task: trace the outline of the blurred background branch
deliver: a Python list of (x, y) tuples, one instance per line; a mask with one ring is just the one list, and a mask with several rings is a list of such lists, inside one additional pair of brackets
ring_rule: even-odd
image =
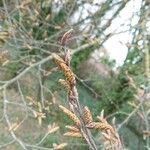
[[(150, 4), (149, 0), (72, 0), (1, 0), (0, 3), (0, 148), (5, 150), (9, 149), (13, 150), (30, 149), (38, 150), (55, 149), (79, 149), (84, 150), (88, 149), (88, 145), (80, 138), (69, 138), (62, 135), (66, 130), (64, 124), (72, 124), (59, 109), (59, 105), (67, 107), (66, 93), (63, 88), (57, 83), (58, 79), (63, 78), (62, 74), (52, 61), (52, 53), (57, 54), (65, 60), (63, 48), (70, 49), (71, 61), (70, 67), (75, 74), (81, 107), (87, 106), (91, 111), (93, 118), (105, 109), (105, 116), (110, 123), (114, 116), (116, 119), (116, 129), (118, 129), (122, 144), (124, 149), (143, 150), (150, 148), (150, 138), (149, 134), (150, 130), (150, 83), (150, 43)], [(94, 142), (99, 149), (106, 149), (107, 142), (105, 143), (102, 137), (106, 136), (109, 140), (109, 136), (100, 132), (92, 131)], [(62, 45), (61, 40), (64, 33), (71, 29), (74, 29), (66, 45)], [(114, 149), (110, 146), (109, 149)]]

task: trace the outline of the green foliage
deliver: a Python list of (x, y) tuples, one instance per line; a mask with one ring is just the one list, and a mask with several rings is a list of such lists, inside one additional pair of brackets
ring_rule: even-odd
[(125, 75), (121, 74), (120, 75), (112, 78), (105, 79), (96, 75), (92, 75), (91, 78), (95, 80), (90, 83), (93, 88), (101, 95), (101, 99), (100, 97), (98, 105), (99, 112), (103, 109), (105, 110), (106, 114), (108, 114), (120, 109), (122, 104), (133, 99), (133, 95), (134, 91), (128, 84), (128, 80), (127, 80)]
[(7, 64), (6, 69), (7, 67), (6, 71), (5, 80), (8, 80), (16, 76), (18, 71), (24, 66), (21, 64), (16, 62), (16, 63), (11, 64)]
[(110, 67), (111, 68), (115, 67), (116, 63), (116, 62), (113, 58), (112, 60), (108, 57), (105, 57), (101, 58), (101, 63), (102, 63)]
[(62, 25), (60, 24), (64, 23), (66, 16), (66, 14), (64, 10), (62, 10), (64, 9), (60, 10), (58, 14), (54, 17), (53, 22), (58, 25)]
[[(71, 63), (71, 64), (73, 71), (76, 71), (78, 67), (79, 64), (83, 64), (81, 63), (88, 59), (91, 53), (96, 47), (97, 46), (91, 46), (91, 47), (84, 49), (81, 51), (75, 53), (72, 58)], [(84, 41), (83, 44), (85, 43)]]

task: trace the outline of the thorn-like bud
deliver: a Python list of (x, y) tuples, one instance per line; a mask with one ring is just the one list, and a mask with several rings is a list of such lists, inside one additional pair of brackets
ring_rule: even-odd
[(100, 117), (103, 118), (104, 118), (104, 108), (101, 112)]
[(71, 33), (72, 33), (73, 29), (70, 29), (70, 30), (64, 33), (61, 39), (61, 44), (62, 46), (66, 45), (67, 42), (70, 37)]

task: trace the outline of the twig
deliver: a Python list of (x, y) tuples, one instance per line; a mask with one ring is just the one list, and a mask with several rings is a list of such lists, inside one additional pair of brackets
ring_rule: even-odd
[(11, 84), (18, 80), (19, 79), (26, 73), (31, 69), (35, 67), (48, 61), (52, 59), (52, 56), (51, 55), (49, 56), (34, 64), (33, 64), (29, 67), (24, 70), (18, 75), (12, 79), (8, 81), (7, 82), (6, 80), (4, 85), (0, 87), (0, 91), (1, 90), (7, 87)]
[(128, 122), (132, 116), (136, 113), (143, 104), (144, 100), (145, 99), (141, 100), (141, 101), (138, 105), (129, 115), (118, 127), (117, 130), (119, 131), (121, 129), (124, 124), (128, 123)]
[(15, 139), (14, 139), (9, 142), (5, 144), (1, 145), (0, 144), (0, 148), (2, 148), (6, 147), (11, 144), (15, 143)]
[[(97, 150), (96, 145), (93, 139), (89, 130), (86, 126), (86, 125), (82, 116), (82, 112), (80, 104), (78, 98), (78, 92), (76, 86), (76, 81), (75, 76), (70, 67), (70, 62), (71, 58), (69, 50), (64, 50), (65, 54), (64, 52), (65, 57), (64, 55), (65, 60), (62, 59), (62, 58), (55, 54), (53, 54), (53, 57), (55, 62), (60, 68), (63, 72), (66, 78), (66, 82), (68, 90), (68, 99), (70, 106), (71, 111), (73, 111), (75, 115), (77, 115), (79, 117), (81, 125), (81, 127), (79, 128), (82, 134), (82, 135), (89, 146), (90, 149), (93, 150)], [(66, 32), (62, 38), (63, 44), (64, 45), (65, 45), (68, 39), (68, 34), (70, 34), (70, 32)], [(89, 47), (89, 44), (88, 45)]]
[[(4, 116), (7, 124), (9, 128), (11, 128), (11, 124), (9, 118), (7, 114), (7, 101), (6, 92), (6, 88), (4, 88), (3, 91), (3, 99), (4, 105), (3, 103), (4, 107)], [(14, 134), (13, 130), (11, 130), (9, 131), (11, 135), (16, 142), (18, 142), (18, 144), (23, 148), (21, 149), (27, 150), (26, 146), (24, 144), (20, 139), (16, 137), (15, 132)]]

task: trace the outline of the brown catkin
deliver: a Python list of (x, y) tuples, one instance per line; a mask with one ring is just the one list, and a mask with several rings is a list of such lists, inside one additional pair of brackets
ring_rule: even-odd
[(111, 130), (112, 128), (109, 124), (101, 123), (96, 123), (95, 125), (95, 129), (99, 129), (103, 131), (104, 130), (109, 130), (107, 129)]
[(52, 54), (53, 58), (54, 58), (54, 62), (59, 66), (62, 71), (63, 71), (66, 78), (66, 80), (70, 85), (74, 85), (75, 83), (75, 76), (71, 69), (70, 69), (62, 58), (56, 54)]
[(65, 63), (65, 61), (58, 55), (54, 53), (52, 53), (52, 57), (53, 57), (55, 63), (56, 63), (59, 67), (61, 63)]
[(65, 135), (64, 136), (77, 137), (82, 137), (82, 134), (79, 132), (67, 132), (63, 134)]
[(98, 129), (104, 131), (104, 130), (108, 130), (108, 129), (112, 131), (112, 127), (108, 124), (99, 122), (91, 122), (91, 123), (87, 125), (87, 127), (93, 129), (91, 128)]
[(58, 82), (69, 91), (70, 89), (70, 87), (66, 80), (62, 79), (59, 79)]
[(86, 105), (83, 110), (83, 118), (85, 123), (88, 124), (92, 122), (93, 121), (91, 113), (88, 107)]
[(60, 105), (59, 104), (59, 108), (72, 120), (77, 126), (81, 126), (79, 125), (81, 124), (79, 119), (76, 115), (66, 108), (64, 106)]
[(79, 129), (74, 126), (65, 126), (66, 128), (74, 132), (79, 132)]

